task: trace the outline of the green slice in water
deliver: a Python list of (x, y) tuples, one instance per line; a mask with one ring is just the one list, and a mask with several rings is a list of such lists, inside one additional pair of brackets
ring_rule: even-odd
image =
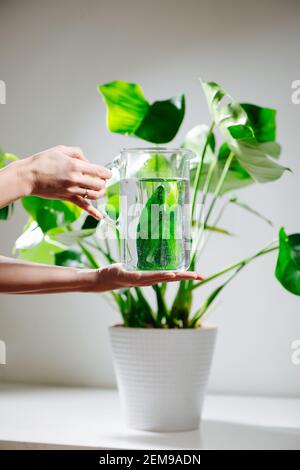
[[(137, 268), (140, 270), (175, 270), (179, 268), (182, 262), (183, 252), (182, 248), (183, 244), (181, 239), (176, 239), (176, 223), (178, 223), (178, 212), (179, 207), (175, 200), (178, 190), (174, 185), (179, 184), (178, 181), (167, 179), (160, 184), (155, 189), (142, 210), (137, 228), (137, 251), (138, 259)], [(155, 181), (151, 180), (152, 184)]]

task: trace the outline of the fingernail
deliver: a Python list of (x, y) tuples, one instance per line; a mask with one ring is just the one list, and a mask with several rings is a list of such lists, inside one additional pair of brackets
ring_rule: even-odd
[(112, 177), (112, 171), (108, 169), (106, 169), (106, 173), (105, 176), (108, 180), (109, 179)]
[(98, 220), (102, 220), (103, 216), (101, 213), (96, 210), (95, 211), (91, 211), (91, 215)]

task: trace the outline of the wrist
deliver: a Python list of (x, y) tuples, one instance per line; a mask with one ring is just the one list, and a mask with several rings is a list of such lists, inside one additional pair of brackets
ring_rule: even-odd
[(34, 183), (34, 173), (32, 164), (31, 157), (14, 162), (10, 166), (14, 165), (13, 172), (14, 170), (17, 186), (19, 189), (19, 197), (23, 197), (31, 195), (33, 191)]
[(79, 269), (77, 271), (78, 291), (81, 292), (91, 292), (96, 291), (96, 287), (99, 274), (99, 271), (96, 269)]

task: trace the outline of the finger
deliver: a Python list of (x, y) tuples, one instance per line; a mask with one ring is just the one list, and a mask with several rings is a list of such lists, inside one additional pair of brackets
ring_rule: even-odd
[(170, 280), (174, 279), (174, 273), (170, 272), (156, 273), (158, 272), (133, 272), (122, 270), (118, 273), (122, 276), (124, 282), (129, 285), (140, 286), (147, 286), (159, 283), (160, 282), (166, 282)]
[(175, 275), (174, 281), (189, 280), (204, 280), (204, 276), (200, 274), (194, 272), (190, 272), (189, 271), (185, 272), (176, 272)]
[(87, 174), (91, 176), (103, 178), (101, 179), (107, 179), (111, 178), (112, 174), (111, 170), (105, 167), (98, 165), (86, 162), (80, 161), (78, 161), (76, 165), (77, 170), (84, 174)]
[(99, 178), (93, 178), (79, 173), (77, 178), (76, 179), (76, 184), (81, 187), (85, 189), (89, 189), (97, 191), (102, 190), (105, 186), (105, 182), (103, 179)]
[(72, 195), (76, 196), (74, 195), (80, 196), (88, 200), (97, 200), (105, 195), (105, 189), (102, 189), (98, 191), (96, 191), (84, 188), (78, 187), (72, 187), (68, 189), (68, 192)]
[(100, 211), (93, 206), (85, 199), (80, 196), (76, 195), (74, 195), (70, 200), (88, 213), (96, 219), (99, 220), (103, 219), (103, 216)]
[(73, 147), (63, 146), (63, 150), (65, 154), (73, 158), (81, 160), (85, 162), (88, 162), (88, 160), (85, 156), (83, 152), (80, 147)]
[(142, 285), (151, 285), (162, 282), (177, 282), (183, 280), (203, 280), (204, 278), (203, 276), (194, 272), (167, 272), (169, 273), (165, 273), (168, 277), (166, 278), (161, 274), (156, 273), (152, 278), (148, 278), (144, 281), (142, 278), (141, 281)]
[(175, 277), (175, 273), (172, 271), (139, 271), (140, 275), (142, 280), (152, 280), (169, 278), (173, 278)]
[(194, 280), (198, 279), (198, 275), (199, 276), (197, 273), (189, 271), (183, 271), (181, 272), (176, 272), (175, 275), (175, 279), (178, 280)]
[(148, 281), (142, 282), (139, 284), (140, 287), (144, 287), (151, 286), (159, 284), (163, 282), (169, 283), (170, 282), (174, 282), (174, 278), (167, 278), (165, 279), (160, 279), (152, 281)]
[(148, 272), (146, 276), (144, 272), (141, 276), (139, 284), (142, 286), (145, 286), (157, 284), (163, 282), (169, 282), (175, 280), (175, 276), (173, 272), (169, 272), (165, 273), (155, 274), (149, 275)]

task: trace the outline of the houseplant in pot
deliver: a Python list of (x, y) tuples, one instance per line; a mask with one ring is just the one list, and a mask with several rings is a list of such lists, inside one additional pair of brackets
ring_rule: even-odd
[[(214, 346), (216, 329), (204, 325), (205, 317), (221, 292), (251, 261), (272, 252), (278, 252), (275, 274), (283, 286), (294, 294), (300, 295), (300, 234), (288, 235), (282, 227), (278, 237), (255, 253), (207, 276), (204, 281), (181, 281), (174, 297), (170, 299), (166, 284), (153, 286), (154, 303), (145, 288), (133, 288), (110, 293), (110, 297), (121, 312), (122, 325), (110, 328), (118, 380), (127, 423), (134, 428), (162, 431), (195, 429), (198, 425)], [(218, 84), (211, 82), (201, 82), (209, 107), (211, 122), (208, 126), (200, 125), (190, 131), (181, 146), (192, 151), (197, 155), (191, 163), (191, 230), (192, 240), (190, 269), (196, 270), (198, 259), (213, 235), (227, 237), (231, 234), (221, 226), (222, 218), (231, 206), (236, 205), (249, 212), (249, 216), (258, 216), (268, 220), (231, 192), (250, 185), (270, 182), (280, 178), (286, 169), (277, 163), (281, 148), (276, 142), (276, 112), (272, 109), (235, 102)], [(116, 236), (100, 235), (106, 228), (90, 217), (86, 217), (75, 207), (33, 197), (25, 197), (22, 202), (29, 215), (29, 220), (15, 245), (19, 258), (62, 265), (99, 268), (102, 262), (111, 263), (119, 260), (118, 252), (121, 241), (118, 229), (107, 229)], [(108, 108), (108, 126), (111, 131), (133, 136), (160, 145), (170, 142), (175, 137), (184, 116), (185, 104), (183, 96), (149, 104), (139, 86), (118, 81), (99, 86)], [(120, 210), (119, 181), (113, 180), (107, 188), (106, 211), (112, 219), (118, 218)], [(216, 283), (220, 277), (221, 283), (213, 286), (210, 296), (200, 300), (201, 287), (209, 283)], [(167, 161), (159, 155), (150, 164), (157, 168), (165, 166)], [(166, 200), (160, 203), (168, 210)]]

